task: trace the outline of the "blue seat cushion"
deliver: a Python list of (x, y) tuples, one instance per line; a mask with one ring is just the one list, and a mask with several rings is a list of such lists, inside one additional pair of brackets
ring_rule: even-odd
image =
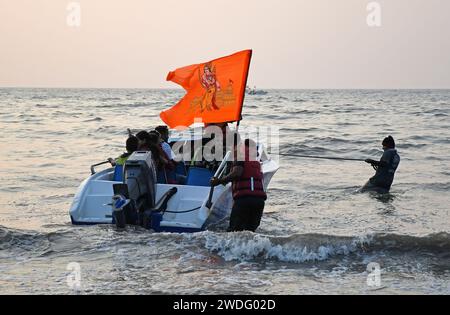
[(186, 185), (197, 186), (210, 186), (210, 180), (214, 175), (214, 173), (208, 169), (204, 168), (191, 167), (189, 170), (186, 182)]

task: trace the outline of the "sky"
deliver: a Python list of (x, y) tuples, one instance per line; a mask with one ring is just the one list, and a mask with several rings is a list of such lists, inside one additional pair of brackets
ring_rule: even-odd
[[(379, 11), (367, 10), (369, 0), (164, 0), (150, 0), (0, 0), (0, 87), (75, 87), (98, 88), (176, 88), (175, 84), (165, 81), (168, 72), (182, 66), (206, 61), (246, 49), (254, 49), (248, 84), (261, 88), (296, 88), (300, 89), (323, 88), (335, 89), (346, 88), (450, 88), (450, 0), (390, 0), (376, 1), (379, 5), (380, 26), (369, 26), (366, 19)], [(71, 2), (79, 3), (80, 18), (73, 19), (74, 7), (68, 7)]]

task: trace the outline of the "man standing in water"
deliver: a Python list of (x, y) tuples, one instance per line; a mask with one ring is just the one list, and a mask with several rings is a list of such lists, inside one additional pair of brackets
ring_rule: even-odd
[(374, 191), (381, 193), (388, 193), (390, 189), (393, 182), (395, 173), (399, 165), (400, 161), (400, 157), (397, 152), (395, 148), (395, 141), (391, 135), (383, 140), (382, 144), (384, 152), (382, 156), (380, 161), (376, 161), (369, 159), (366, 160), (366, 163), (371, 164), (374, 168), (376, 170), (376, 174), (367, 182), (361, 190), (361, 192)]
[(232, 193), (234, 201), (228, 230), (229, 232), (242, 231), (254, 231), (259, 227), (267, 196), (264, 190), (263, 175), (260, 162), (257, 159), (256, 143), (250, 139), (246, 139), (243, 146), (241, 144), (241, 155), (244, 161), (236, 160), (229, 175), (222, 178), (212, 178), (210, 183), (214, 186), (221, 184), (225, 185), (232, 181)]

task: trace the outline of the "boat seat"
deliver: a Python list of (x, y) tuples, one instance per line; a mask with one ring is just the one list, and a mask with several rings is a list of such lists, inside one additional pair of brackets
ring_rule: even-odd
[(210, 180), (214, 175), (214, 173), (208, 169), (204, 168), (192, 167), (189, 170), (188, 175), (186, 181), (186, 185), (195, 186), (210, 186)]

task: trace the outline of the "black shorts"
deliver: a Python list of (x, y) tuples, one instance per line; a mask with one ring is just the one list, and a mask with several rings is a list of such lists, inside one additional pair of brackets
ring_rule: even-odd
[(233, 206), (230, 219), (230, 225), (228, 229), (229, 232), (242, 231), (255, 231), (259, 227), (260, 223), (262, 217), (265, 204), (265, 199), (258, 197), (242, 197), (235, 200)]

